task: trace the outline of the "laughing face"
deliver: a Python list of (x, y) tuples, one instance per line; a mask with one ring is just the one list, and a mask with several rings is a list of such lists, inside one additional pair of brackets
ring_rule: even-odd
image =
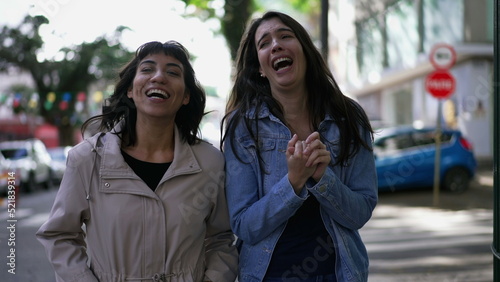
[(162, 53), (147, 55), (138, 65), (136, 74), (131, 87), (126, 95), (130, 98), (132, 98), (137, 108), (138, 119), (145, 117), (168, 118), (174, 119), (177, 112), (181, 106), (189, 103), (189, 95), (186, 88), (184, 80), (184, 69), (182, 64), (174, 57), (166, 55)]
[(302, 47), (294, 32), (289, 27), (285, 25), (277, 18), (272, 18), (262, 22), (256, 31), (255, 38), (256, 45), (260, 67), (260, 73), (268, 79), (273, 90), (278, 91), (305, 86), (306, 61)]

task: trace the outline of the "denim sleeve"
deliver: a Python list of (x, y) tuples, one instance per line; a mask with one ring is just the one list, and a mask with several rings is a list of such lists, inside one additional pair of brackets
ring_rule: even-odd
[[(296, 195), (286, 175), (270, 188), (268, 193), (264, 193), (261, 177), (262, 173), (259, 168), (258, 160), (253, 156), (238, 142), (233, 142), (234, 148), (232, 148), (229, 136), (224, 145), (224, 154), (226, 158), (226, 193), (231, 225), (234, 233), (247, 244), (255, 244), (268, 236), (279, 228), (283, 228), (286, 222), (297, 210), (307, 198), (307, 190), (303, 189), (301, 195)], [(236, 150), (241, 160), (236, 157), (235, 150)]]
[[(378, 200), (378, 196), (377, 179), (374, 156), (372, 151), (365, 148), (361, 147), (359, 151), (349, 162), (349, 166), (340, 168), (338, 164), (334, 169), (329, 167), (319, 182), (312, 186), (308, 186), (308, 190), (317, 198), (320, 203), (323, 210), (328, 214), (330, 218), (347, 228), (355, 230), (360, 229), (371, 217)], [(366, 143), (371, 145), (371, 139), (368, 133), (364, 135)]]

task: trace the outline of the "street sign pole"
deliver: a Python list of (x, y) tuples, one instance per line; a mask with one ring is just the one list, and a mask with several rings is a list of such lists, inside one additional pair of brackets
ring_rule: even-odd
[(425, 83), (426, 90), (433, 96), (438, 99), (438, 105), (437, 120), (435, 136), (435, 143), (436, 149), (434, 167), (433, 203), (435, 207), (439, 205), (440, 179), (441, 155), (441, 134), (442, 100), (447, 98), (455, 92), (455, 80), (452, 74), (447, 71), (455, 64), (456, 58), (456, 54), (454, 49), (451, 45), (445, 44), (437, 44), (431, 49), (429, 60), (436, 70), (427, 76)]
[(434, 177), (433, 194), (433, 205), (438, 207), (439, 203), (440, 179), (441, 156), (441, 126), (442, 104), (442, 99), (438, 99), (438, 107), (437, 122), (435, 136), (435, 144), (436, 150), (435, 157)]

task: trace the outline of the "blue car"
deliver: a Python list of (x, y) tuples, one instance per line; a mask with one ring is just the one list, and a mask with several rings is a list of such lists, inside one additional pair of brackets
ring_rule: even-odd
[[(376, 130), (374, 145), (375, 160), (378, 177), (378, 188), (380, 192), (427, 187), (433, 187), (436, 149), (435, 139), (436, 128), (417, 129), (412, 127), (395, 127), (393, 128), (385, 128)], [(462, 192), (467, 189), (471, 180), (474, 176), (477, 165), (471, 143), (457, 130), (441, 129), (441, 138), (440, 189), (456, 192)]]

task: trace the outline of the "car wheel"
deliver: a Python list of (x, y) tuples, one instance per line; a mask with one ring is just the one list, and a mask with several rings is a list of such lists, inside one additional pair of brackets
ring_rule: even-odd
[(46, 190), (50, 190), (52, 188), (54, 180), (53, 182), (53, 173), (52, 169), (49, 169), (49, 173), (48, 178), (41, 184), (43, 184), (43, 188)]
[(43, 184), (43, 188), (46, 190), (50, 190), (53, 186), (53, 179), (51, 175)]
[(27, 181), (21, 184), (22, 191), (26, 193), (30, 193), (34, 191), (34, 189), (36, 186), (35, 176), (34, 176), (33, 172), (30, 172), (29, 176)]
[(461, 167), (455, 167), (450, 169), (445, 173), (444, 178), (442, 182), (442, 186), (444, 189), (454, 193), (461, 193), (468, 189), (470, 180), (469, 174), (467, 170)]

